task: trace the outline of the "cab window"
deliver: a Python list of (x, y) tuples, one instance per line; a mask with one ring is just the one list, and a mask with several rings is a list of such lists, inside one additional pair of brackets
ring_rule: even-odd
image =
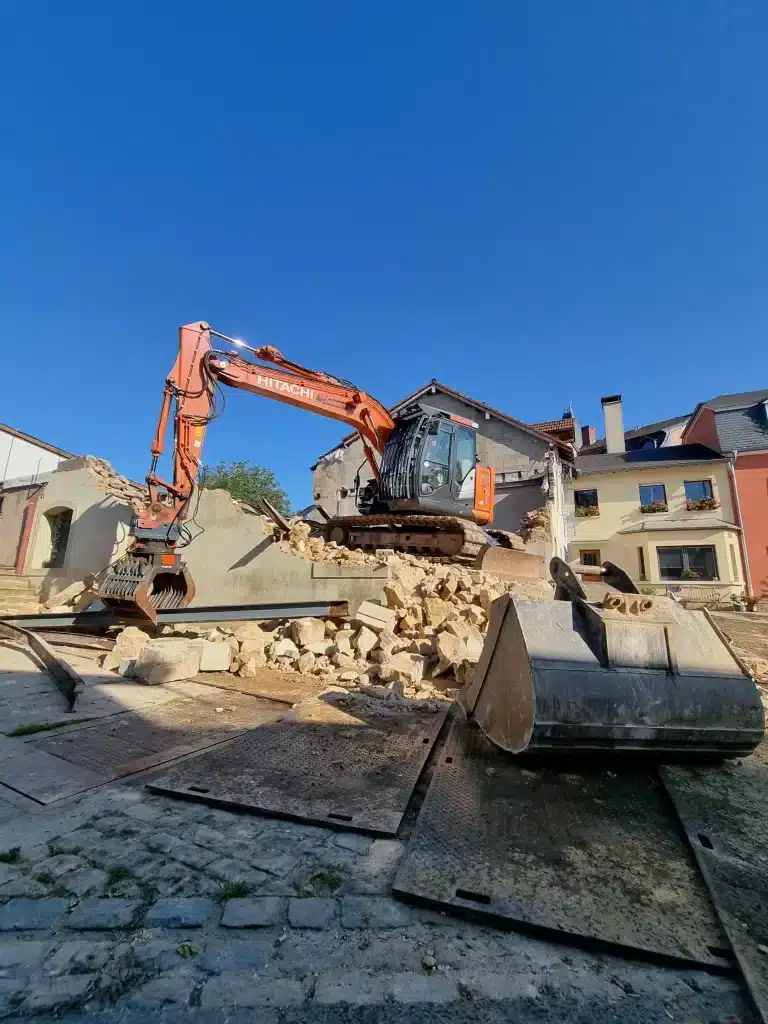
[(476, 461), (476, 436), (474, 431), (466, 427), (456, 427), (456, 480), (460, 485), (475, 467)]
[(422, 462), (421, 485), (421, 493), (426, 495), (432, 493), (449, 482), (451, 442), (451, 431), (441, 428), (437, 434), (430, 434), (426, 443)]

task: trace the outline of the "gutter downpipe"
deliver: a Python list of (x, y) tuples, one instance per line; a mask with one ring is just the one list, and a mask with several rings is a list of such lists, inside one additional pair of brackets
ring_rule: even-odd
[(752, 595), (752, 582), (748, 557), (745, 540), (738, 490), (735, 473), (735, 465), (738, 455), (738, 450), (734, 450), (732, 459), (728, 459), (728, 470), (734, 506), (736, 514), (736, 523), (740, 528), (740, 535), (739, 539), (743, 562), (748, 595)]

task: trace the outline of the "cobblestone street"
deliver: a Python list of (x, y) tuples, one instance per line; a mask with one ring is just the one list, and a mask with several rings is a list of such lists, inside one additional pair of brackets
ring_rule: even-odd
[(557, 945), (398, 903), (387, 895), (405, 843), (222, 811), (150, 794), (140, 779), (114, 784), (62, 805), (13, 818), (0, 827), (0, 899), (0, 1011), (5, 1016), (32, 1016), (77, 1009), (77, 1016), (130, 1020), (160, 1009), (168, 1020), (266, 1008), (290, 1020), (337, 1012), (344, 1018), (378, 1007), (383, 1012), (398, 1007), (414, 1020), (429, 1006), (456, 1019), (485, 1007), (514, 1019), (745, 1021), (752, 1020), (739, 980), (699, 972), (652, 966)]

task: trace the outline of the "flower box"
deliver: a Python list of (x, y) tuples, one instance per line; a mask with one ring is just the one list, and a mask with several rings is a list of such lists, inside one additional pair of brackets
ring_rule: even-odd
[(599, 516), (599, 506), (575, 506), (575, 516), (578, 518), (587, 518)]
[(650, 504), (642, 505), (640, 507), (640, 512), (646, 514), (668, 512), (668, 503), (658, 500)]
[(719, 502), (714, 498), (702, 498), (704, 499), (686, 500), (686, 510), (691, 511), (696, 511), (715, 510), (721, 507)]

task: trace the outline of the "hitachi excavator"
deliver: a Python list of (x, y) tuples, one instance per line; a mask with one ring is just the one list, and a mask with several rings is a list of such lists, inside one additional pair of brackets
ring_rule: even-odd
[[(166, 381), (148, 475), (149, 503), (132, 527), (134, 542), (130, 557), (112, 567), (100, 587), (101, 600), (127, 614), (139, 612), (154, 620), (158, 609), (183, 608), (193, 599), (195, 586), (179, 554), (185, 539), (184, 521), (198, 474), (207, 427), (216, 414), (216, 398), (220, 384), (287, 403), (343, 422), (358, 431), (372, 476), (356, 493), (357, 516), (331, 519), (324, 527), (326, 538), (341, 545), (368, 549), (387, 548), (472, 560), (488, 547), (505, 549), (505, 535), (499, 530), (490, 535), (483, 528), (492, 522), (494, 501), (494, 470), (476, 463), (476, 423), (417, 402), (393, 418), (383, 405), (347, 381), (291, 362), (272, 346), (254, 348), (211, 329), (204, 321), (180, 327), (178, 357)], [(173, 480), (165, 482), (156, 471), (174, 404)], [(512, 573), (529, 555), (511, 550), (493, 550), (493, 571), (502, 572), (505, 553), (509, 560), (507, 571)], [(232, 347), (226, 350), (213, 347), (212, 338)], [(246, 350), (262, 362), (258, 365), (244, 356)]]

